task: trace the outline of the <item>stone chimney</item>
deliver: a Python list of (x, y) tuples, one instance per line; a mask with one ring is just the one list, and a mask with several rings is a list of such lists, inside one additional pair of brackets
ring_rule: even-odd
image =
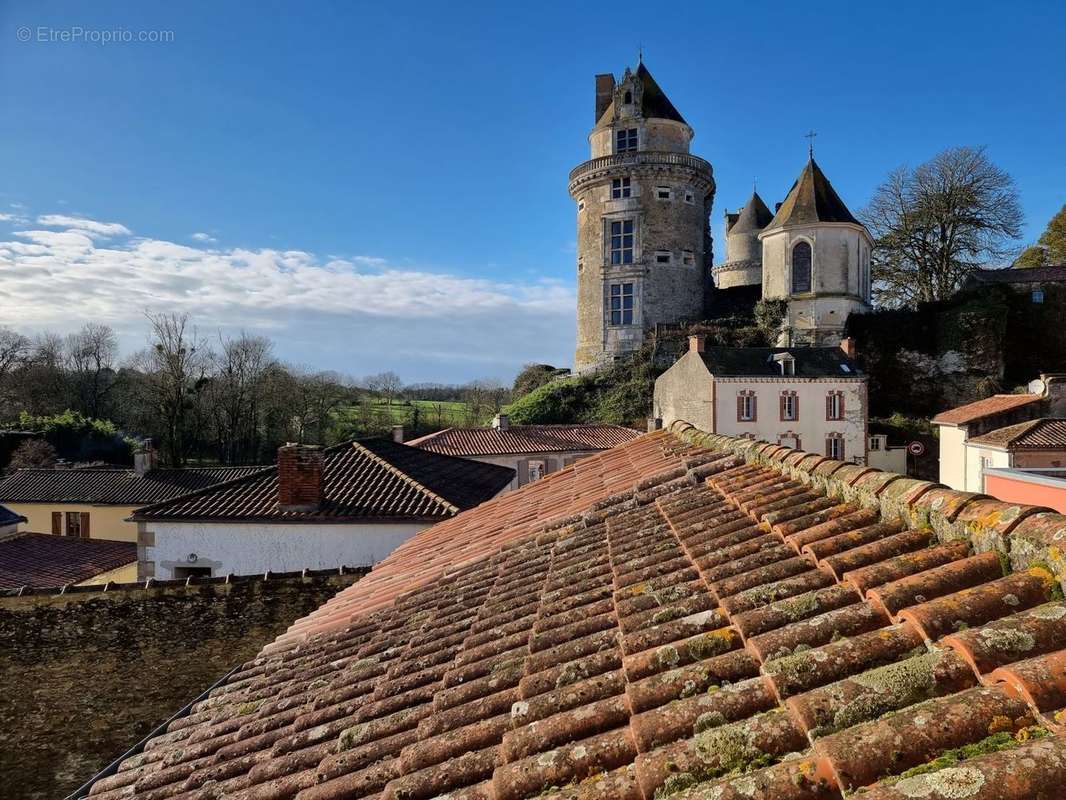
[(394, 442), (403, 444), (404, 440), (405, 431), (403, 425), (394, 425), (392, 428), (392, 438)]
[(134, 472), (136, 476), (143, 477), (149, 472), (157, 468), (157, 453), (154, 447), (152, 440), (149, 438), (144, 440), (140, 448), (134, 454)]
[(500, 430), (509, 430), (509, 416), (503, 413), (499, 413), (494, 418), (492, 422), (492, 428)]
[(279, 448), (277, 457), (278, 473), (278, 500), (281, 511), (304, 512), (311, 512), (320, 508), (323, 500), (323, 485), (324, 457), (322, 449), (316, 446), (289, 443)]
[(650, 433), (662, 429), (663, 421), (660, 417), (647, 417), (647, 431)]
[(688, 337), (689, 343), (689, 351), (692, 352), (701, 353), (705, 352), (707, 337), (704, 335), (692, 335)]
[(595, 76), (596, 95), (595, 104), (595, 117), (594, 124), (599, 121), (606, 109), (612, 101), (615, 83), (613, 74), (599, 74)]
[(854, 360), (857, 356), (856, 341), (851, 337), (845, 337), (841, 339), (839, 346), (841, 350), (847, 358)]

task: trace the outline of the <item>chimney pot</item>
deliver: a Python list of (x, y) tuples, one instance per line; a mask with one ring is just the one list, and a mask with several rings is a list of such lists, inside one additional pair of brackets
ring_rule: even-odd
[(707, 336), (700, 334), (702, 335), (693, 335), (689, 336), (689, 352), (703, 353), (706, 349), (706, 344)]
[(320, 509), (323, 499), (324, 454), (320, 447), (300, 444), (287, 444), (279, 448), (277, 457), (278, 479), (278, 502), (282, 511), (303, 512), (311, 512)]
[(492, 423), (492, 427), (499, 430), (509, 430), (509, 415), (501, 413), (495, 416)]
[(405, 430), (403, 425), (394, 425), (392, 428), (392, 437), (394, 442), (403, 444), (404, 440)]
[(594, 124), (599, 121), (606, 109), (612, 101), (615, 83), (613, 74), (598, 74), (595, 78), (596, 93), (595, 106), (595, 117)]
[(657, 417), (647, 417), (647, 432), (653, 432), (662, 429), (662, 419)]
[(157, 467), (157, 453), (154, 447), (152, 440), (149, 438), (144, 440), (138, 451), (134, 453), (134, 472), (136, 476), (143, 477), (149, 472), (153, 470)]

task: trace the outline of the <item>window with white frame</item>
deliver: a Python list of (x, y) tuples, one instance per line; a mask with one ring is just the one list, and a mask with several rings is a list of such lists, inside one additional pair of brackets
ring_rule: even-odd
[(826, 421), (838, 421), (844, 419), (844, 394), (840, 391), (830, 391), (826, 397)]
[(798, 397), (796, 391), (786, 390), (781, 393), (780, 400), (780, 421), (796, 421), (799, 419), (798, 412)]
[(669, 265), (672, 261), (672, 254), (668, 251), (657, 251), (655, 254), (655, 263)]
[(632, 283), (610, 284), (610, 324), (616, 326), (633, 324), (635, 307), (634, 300), (634, 287)]
[(620, 153), (638, 150), (638, 129), (634, 128), (629, 129), (623, 129), (616, 131), (615, 153)]
[(737, 400), (737, 422), (753, 422), (757, 420), (757, 399), (754, 391), (748, 390), (743, 390), (738, 393)]
[(625, 177), (612, 179), (611, 197), (614, 199), (629, 198), (631, 195), (631, 178)]
[(882, 451), (882, 437), (877, 435), (869, 437), (869, 449), (871, 452), (878, 451)]
[(826, 438), (826, 456), (832, 459), (839, 460), (844, 460), (845, 454), (844, 437), (839, 433), (829, 433)]
[(609, 264), (616, 265), (633, 263), (634, 243), (634, 222), (631, 218), (623, 220), (612, 220), (609, 224)]
[(656, 186), (656, 199), (668, 201), (672, 199), (672, 190), (667, 186)]

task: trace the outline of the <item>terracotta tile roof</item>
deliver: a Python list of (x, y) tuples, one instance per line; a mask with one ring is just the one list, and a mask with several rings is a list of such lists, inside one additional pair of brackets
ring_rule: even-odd
[(530, 454), (604, 450), (632, 440), (640, 433), (624, 426), (593, 424), (572, 425), (512, 425), (505, 429), (487, 428), (451, 428), (410, 441), (408, 445), (443, 454), (458, 456), (480, 456), (514, 454)]
[(1051, 265), (1042, 267), (991, 269), (980, 269), (970, 274), (967, 279), (967, 283), (1044, 283), (1062, 281), (1066, 281), (1066, 265)]
[(323, 480), (325, 501), (320, 509), (314, 512), (284, 511), (278, 507), (277, 467), (262, 468), (253, 474), (166, 502), (138, 509), (132, 517), (137, 520), (215, 520), (330, 521), (379, 519), (398, 520), (433, 520), (446, 518), (491, 498), (512, 481), (515, 472), (510, 468), (432, 453), (383, 439), (370, 439), (345, 443), (326, 450)]
[[(1066, 740), (1054, 714), (1066, 705), (1066, 608), (1051, 573), (1041, 566), (1004, 574), (1000, 557), (881, 512), (885, 508), (924, 508), (913, 519), (957, 520), (995, 538), (1037, 519), (1029, 534), (1050, 537), (1066, 518), (763, 443), (738, 443), (734, 449), (701, 449), (727, 439), (676, 431), (642, 436), (425, 531), (404, 544), (362, 580), (293, 628), (90, 791), (95, 800), (126, 798), (342, 798), (502, 800), (543, 797), (553, 800), (814, 800), (868, 787), (864, 797), (999, 800), (1057, 797), (1066, 775)], [(928, 763), (943, 754), (947, 769)]]
[(105, 572), (137, 561), (137, 543), (94, 539), (83, 539), (36, 533), (22, 533), (8, 538), (0, 539), (0, 589), (15, 589), (27, 586), (46, 588), (82, 582)]
[(995, 430), (969, 440), (967, 444), (995, 446), (1010, 449), (1066, 449), (1066, 419), (1049, 419), (1045, 418), (1020, 423)]
[(169, 499), (219, 483), (262, 470), (262, 466), (154, 469), (139, 477), (132, 469), (117, 467), (99, 468), (47, 469), (21, 469), (0, 481), (0, 502), (44, 502), (105, 504), (130, 506), (157, 502)]
[(999, 394), (939, 413), (933, 418), (932, 422), (957, 425), (964, 424), (986, 417), (1012, 410), (1033, 403), (1039, 402), (1043, 399), (1041, 395), (1029, 394)]

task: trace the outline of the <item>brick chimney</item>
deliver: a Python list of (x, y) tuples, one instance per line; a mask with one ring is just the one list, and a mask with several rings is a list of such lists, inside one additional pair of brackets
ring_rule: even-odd
[(394, 425), (392, 428), (392, 438), (394, 442), (402, 444), (404, 442), (405, 430), (403, 425)]
[(495, 416), (492, 422), (492, 427), (499, 430), (509, 430), (509, 418), (507, 414), (501, 413)]
[(612, 101), (615, 83), (613, 74), (599, 74), (595, 76), (596, 95), (595, 106), (595, 118), (594, 123), (599, 121), (606, 109)]
[(134, 472), (137, 477), (143, 477), (149, 472), (157, 468), (157, 452), (154, 447), (152, 440), (149, 438), (144, 440), (141, 446), (134, 454)]
[(323, 500), (323, 486), (324, 456), (321, 447), (290, 443), (279, 448), (277, 457), (278, 471), (278, 498), (279, 506), (283, 511), (304, 512), (316, 511), (321, 505)]
[(688, 337), (689, 343), (689, 351), (692, 352), (701, 353), (705, 352), (707, 337), (704, 335), (692, 335)]
[(853, 360), (857, 357), (856, 341), (851, 337), (845, 337), (841, 339), (839, 347), (846, 357)]

